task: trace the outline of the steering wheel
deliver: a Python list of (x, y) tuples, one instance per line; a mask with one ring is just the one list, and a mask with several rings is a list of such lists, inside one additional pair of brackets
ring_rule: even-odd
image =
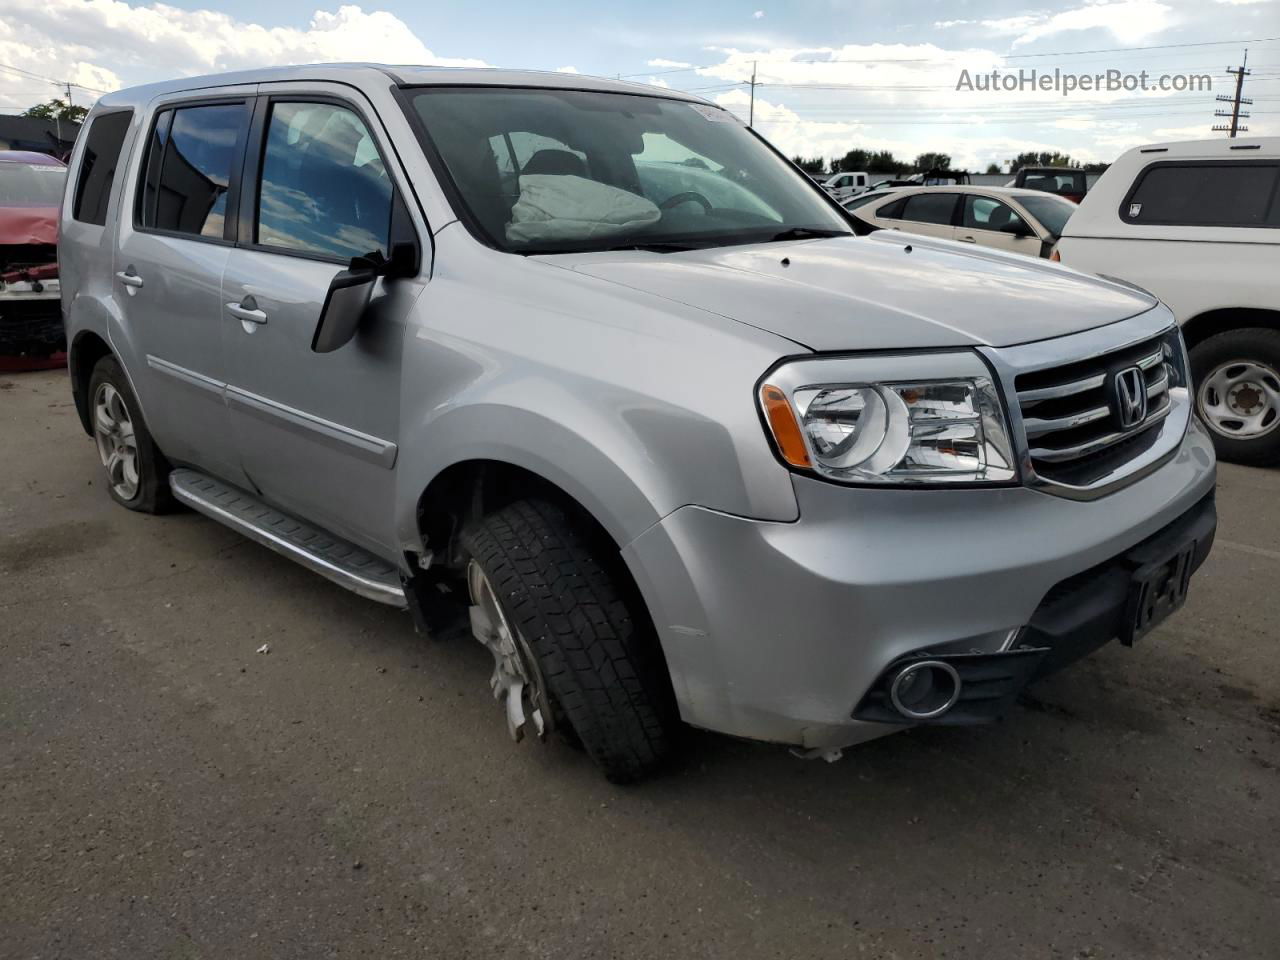
[(665, 211), (688, 202), (695, 202), (702, 206), (704, 214), (710, 215), (713, 211), (713, 206), (704, 196), (696, 192), (682, 192), (668, 198), (659, 205), (659, 209)]

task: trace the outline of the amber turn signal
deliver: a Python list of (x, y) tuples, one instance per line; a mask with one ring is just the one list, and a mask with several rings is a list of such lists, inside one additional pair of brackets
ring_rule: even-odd
[(761, 404), (771, 431), (783, 459), (792, 466), (808, 468), (812, 465), (805, 446), (802, 433), (794, 412), (783, 390), (770, 384), (764, 384), (760, 390)]

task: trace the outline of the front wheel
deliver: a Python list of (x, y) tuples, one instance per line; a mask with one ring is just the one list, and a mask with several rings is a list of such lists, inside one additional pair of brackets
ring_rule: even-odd
[(1218, 334), (1195, 346), (1190, 353), (1197, 411), (1210, 430), (1219, 458), (1225, 461), (1258, 466), (1280, 463), (1280, 331), (1261, 328), (1243, 328)]
[(610, 781), (620, 783), (636, 781), (656, 770), (670, 753), (679, 725), (666, 667), (649, 622), (606, 546), (593, 537), (587, 523), (546, 500), (523, 500), (508, 505), (470, 525), (463, 535), (473, 634), (494, 656), (491, 690), (504, 706), (509, 730), (517, 740), (530, 733), (541, 738), (557, 727), (577, 740)]

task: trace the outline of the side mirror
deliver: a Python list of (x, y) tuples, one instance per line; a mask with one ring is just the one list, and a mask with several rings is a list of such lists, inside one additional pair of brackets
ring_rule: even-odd
[(417, 249), (411, 244), (395, 244), (392, 249), (392, 257), (388, 259), (378, 252), (353, 258), (348, 267), (335, 275), (331, 281), (313, 336), (311, 350), (318, 353), (332, 352), (342, 347), (353, 338), (367, 310), (377, 278), (409, 276), (416, 272)]
[(348, 268), (337, 273), (331, 281), (312, 340), (311, 349), (318, 353), (328, 353), (340, 348), (352, 339), (367, 309), (379, 271), (375, 265), (359, 262), (365, 258), (356, 258)]
[(1016, 220), (1001, 227), (1001, 232), (1007, 233), (1019, 238), (1030, 237), (1034, 235), (1030, 227), (1023, 220)]

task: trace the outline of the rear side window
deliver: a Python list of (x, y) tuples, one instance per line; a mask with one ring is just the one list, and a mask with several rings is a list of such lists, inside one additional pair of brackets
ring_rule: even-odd
[(945, 225), (951, 224), (957, 195), (948, 193), (941, 194), (923, 193), (909, 196), (906, 200), (905, 209), (901, 219), (914, 222)]
[(1003, 231), (1010, 227), (1024, 221), (1009, 206), (991, 198), (967, 194), (964, 199), (962, 226), (968, 229), (994, 231)]
[(181, 107), (159, 113), (152, 132), (140, 200), (140, 224), (145, 228), (215, 239), (223, 239), (232, 172), (239, 166), (250, 115), (248, 105), (242, 102)]
[(906, 202), (906, 198), (902, 198), (887, 204), (875, 211), (875, 216), (882, 218), (893, 219), (898, 219), (902, 218)]
[(1188, 163), (1154, 164), (1145, 170), (1121, 206), (1120, 214), (1122, 221), (1133, 224), (1153, 224), (1250, 227), (1280, 226), (1280, 201), (1277, 197), (1280, 164), (1237, 162), (1200, 162)]
[(352, 110), (327, 102), (273, 102), (263, 155), (256, 228), (256, 243), (308, 254), (348, 259), (375, 252), (388, 254), (393, 187), (371, 134), (362, 119)]
[(86, 144), (81, 159), (71, 215), (78, 221), (99, 225), (105, 225), (109, 199), (124, 140), (133, 116), (133, 110), (97, 115), (91, 122), (86, 137)]

